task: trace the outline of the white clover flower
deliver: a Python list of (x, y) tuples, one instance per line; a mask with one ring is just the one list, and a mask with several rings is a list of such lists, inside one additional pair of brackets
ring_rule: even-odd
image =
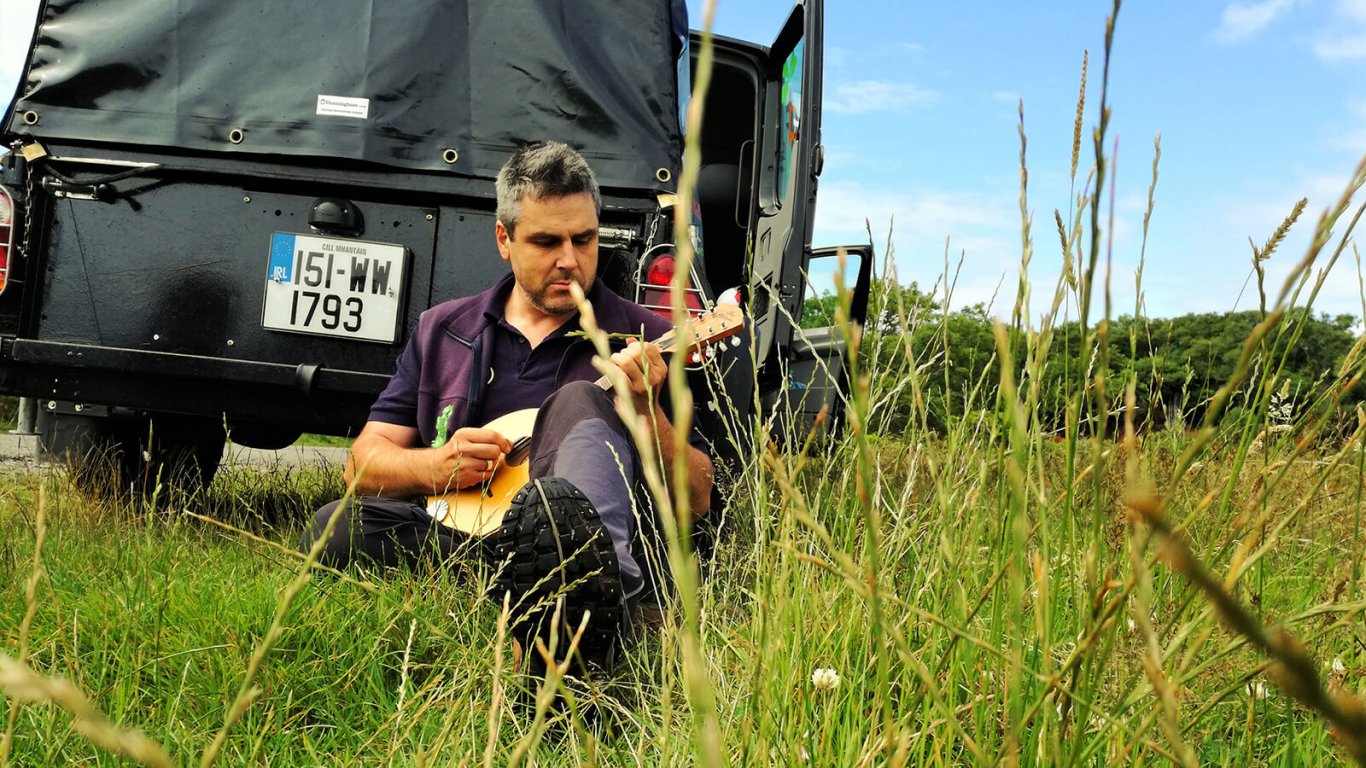
[(840, 678), (837, 672), (831, 668), (818, 668), (811, 674), (811, 682), (817, 690), (833, 690), (840, 684)]
[(1346, 666), (1341, 658), (1333, 658), (1331, 665), (1331, 671), (1336, 675), (1344, 675), (1346, 672)]

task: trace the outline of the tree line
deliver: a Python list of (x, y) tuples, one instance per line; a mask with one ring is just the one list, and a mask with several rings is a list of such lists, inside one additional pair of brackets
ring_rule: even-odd
[[(1018, 325), (1004, 327), (1015, 379), (1022, 382), (1037, 370), (1039, 392), (1035, 417), (1043, 430), (1062, 432), (1077, 389), (1103, 378), (1110, 406), (1103, 417), (1089, 420), (1097, 428), (1116, 429), (1121, 421), (1124, 391), (1131, 380), (1135, 389), (1135, 423), (1145, 431), (1203, 423), (1217, 391), (1236, 375), (1250, 336), (1266, 316), (1258, 310), (1219, 313), (1194, 313), (1166, 319), (1125, 316), (1090, 323), (1089, 371), (1083, 371), (1083, 326), (1076, 319), (1053, 323), (1042, 367), (1030, 367), (1027, 362), (1039, 347), (1043, 331)], [(952, 421), (996, 405), (1001, 364), (993, 318), (982, 304), (949, 311), (914, 283), (906, 287), (878, 278), (873, 286), (861, 355), (863, 368), (879, 376), (878, 387), (892, 400), (881, 423), (884, 431), (899, 432), (917, 422), (914, 398), (921, 397), (928, 426), (941, 431)], [(1355, 427), (1355, 409), (1366, 397), (1356, 317), (1350, 314), (1328, 315), (1293, 309), (1249, 350), (1250, 365), (1243, 382), (1214, 415), (1220, 424), (1248, 418), (1288, 424), (1327, 418), (1341, 421), (1338, 431)], [(827, 294), (804, 303), (803, 328), (833, 324), (837, 297)], [(1088, 407), (1095, 411), (1094, 397), (1088, 396)], [(908, 386), (911, 375), (918, 386)]]

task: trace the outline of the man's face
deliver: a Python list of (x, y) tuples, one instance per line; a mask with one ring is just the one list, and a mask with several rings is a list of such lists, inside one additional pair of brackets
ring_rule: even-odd
[(515, 236), (510, 236), (501, 222), (496, 223), (496, 238), (501, 257), (511, 265), (518, 289), (533, 307), (548, 315), (566, 315), (576, 310), (570, 291), (570, 283), (578, 283), (586, 293), (595, 278), (598, 255), (598, 219), (592, 196), (586, 192), (559, 197), (522, 197), (521, 216), (515, 227)]

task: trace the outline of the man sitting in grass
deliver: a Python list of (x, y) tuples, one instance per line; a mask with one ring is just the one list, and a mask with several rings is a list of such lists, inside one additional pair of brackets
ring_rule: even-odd
[[(654, 577), (642, 564), (640, 527), (632, 503), (644, 500), (640, 456), (614, 408), (613, 396), (591, 382), (598, 377), (592, 343), (580, 335), (579, 311), (570, 289), (576, 283), (584, 292), (602, 330), (655, 340), (671, 328), (665, 319), (613, 293), (597, 280), (599, 187), (583, 156), (563, 143), (540, 143), (523, 148), (510, 157), (497, 175), (496, 247), (512, 273), (478, 295), (442, 303), (424, 312), (397, 364), (397, 369), (352, 447), (344, 477), (355, 486), (356, 499), (324, 505), (305, 532), (301, 546), (307, 551), (339, 515), (322, 552), (325, 563), (342, 568), (354, 563), (413, 564), (470, 553), (485, 557), (497, 571), (491, 595), (500, 602), (509, 593), (521, 641), (550, 632), (551, 596), (563, 592), (562, 637), (570, 636), (588, 614), (580, 649), (589, 660), (605, 661), (630, 623), (637, 599)], [(472, 536), (441, 524), (428, 510), (425, 497), (487, 483), (514, 447), (504, 434), (478, 426), (518, 410), (539, 407), (532, 436), (528, 484), (517, 493), (498, 530), (487, 537)], [(674, 465), (674, 429), (659, 399), (667, 368), (657, 345), (632, 339), (612, 354), (610, 362), (626, 374), (635, 411), (647, 417), (666, 472)], [(688, 486), (693, 515), (701, 516), (710, 500), (713, 466), (701, 437), (694, 429), (687, 448)]]

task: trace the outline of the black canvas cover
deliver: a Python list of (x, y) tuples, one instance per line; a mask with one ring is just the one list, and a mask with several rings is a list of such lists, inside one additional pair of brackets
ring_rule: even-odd
[(681, 154), (677, 59), (687, 34), (683, 0), (48, 0), (43, 7), (33, 52), (7, 129), (11, 133), (44, 138), (154, 145), (200, 150), (356, 160), (409, 169), (491, 178), (514, 146), (541, 139), (564, 140), (584, 152), (605, 186), (655, 187), (658, 168), (677, 173)]

